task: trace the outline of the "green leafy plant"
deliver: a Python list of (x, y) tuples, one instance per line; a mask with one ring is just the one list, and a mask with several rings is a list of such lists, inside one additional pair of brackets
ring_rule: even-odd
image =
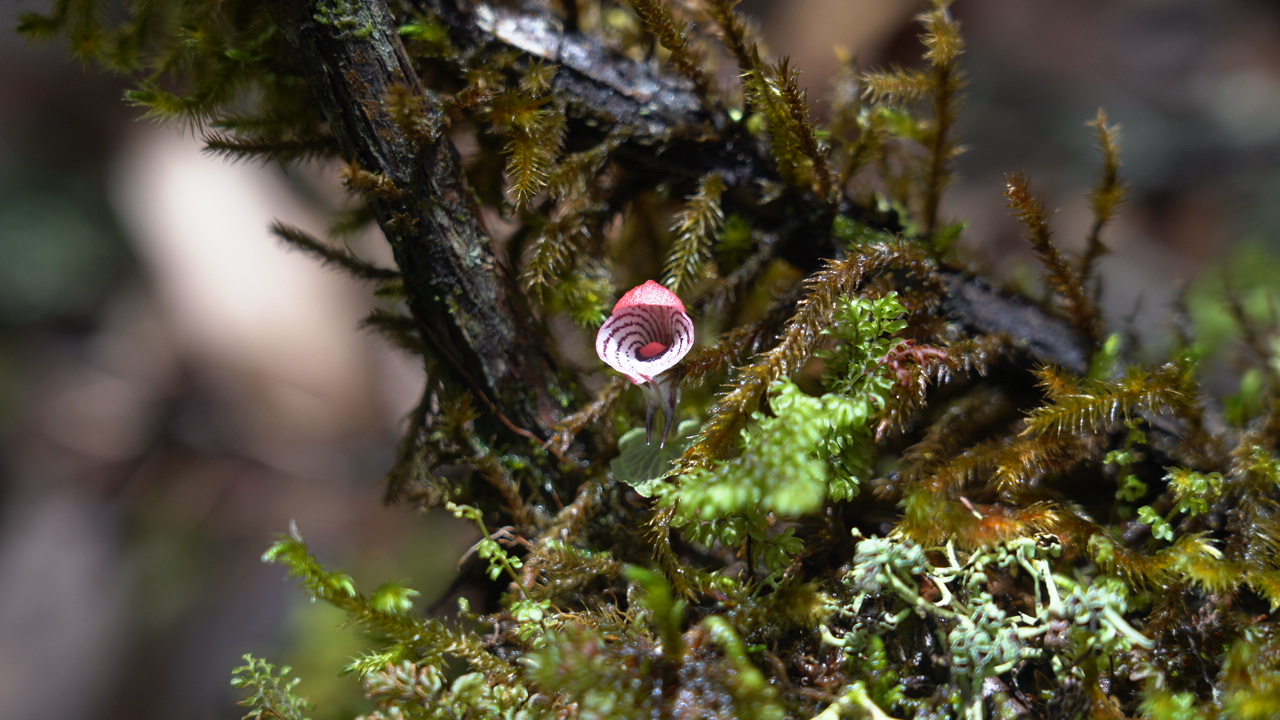
[(247, 692), (246, 698), (240, 703), (250, 709), (244, 720), (265, 720), (269, 718), (283, 720), (305, 720), (312, 707), (306, 700), (296, 695), (295, 690), (301, 679), (289, 677), (292, 670), (289, 666), (277, 667), (261, 659), (246, 654), (243, 658), (246, 664), (233, 670), (232, 686)]

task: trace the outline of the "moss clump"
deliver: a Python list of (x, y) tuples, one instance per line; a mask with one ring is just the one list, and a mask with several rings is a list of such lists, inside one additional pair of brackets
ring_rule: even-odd
[[(1221, 418), (1201, 394), (1194, 344), (1153, 365), (1136, 364), (1102, 328), (1092, 271), (1105, 250), (1102, 233), (1123, 199), (1118, 132), (1101, 113), (1092, 123), (1103, 161), (1090, 201), (1096, 218), (1078, 258), (1060, 250), (1028, 178), (1009, 176), (1006, 198), (1043, 265), (1051, 296), (1042, 303), (997, 291), (957, 253), (962, 228), (937, 212), (957, 146), (952, 133), (963, 87), (961, 32), (943, 0), (926, 7), (920, 67), (840, 73), (831, 121), (818, 125), (789, 63), (767, 61), (731, 0), (559, 3), (555, 9), (446, 0), (412, 2), (134, 3), (122, 24), (93, 0), (74, 0), (22, 21), (31, 36), (67, 35), (74, 51), (139, 77), (132, 99), (153, 114), (197, 123), (217, 153), (285, 162), (341, 155), (357, 209), (335, 216), (335, 234), (377, 221), (395, 247), (398, 270), (380, 268), (294, 228), (276, 227), (279, 237), (376, 287), (385, 304), (366, 323), (424, 360), (430, 379), (388, 478), (388, 500), (416, 508), (447, 507), (482, 529), (479, 600), (425, 614), (412, 591), (392, 583), (364, 595), (350, 577), (323, 568), (295, 532), (266, 554), (380, 642), (350, 664), (382, 718), (689, 718), (1280, 717), (1275, 610), (1280, 604), (1280, 386), (1272, 327), (1237, 305), (1233, 317), (1255, 360), (1248, 393)], [(589, 394), (588, 376), (557, 359), (560, 344), (587, 341), (547, 329), (564, 317), (592, 331), (620, 290), (656, 276), (682, 291), (706, 341), (673, 370), (686, 391), (678, 453), (645, 449), (624, 433), (638, 418), (622, 380)], [(300, 717), (306, 710), (282, 672), (251, 659), (234, 682), (250, 691), (250, 716)], [(483, 205), (516, 227), (504, 246), (521, 282), (504, 273), (477, 208)], [(721, 93), (706, 79), (727, 62), (741, 77), (741, 87)], [(476, 155), (464, 168), (451, 143), (463, 135), (475, 140)], [(670, 70), (639, 60), (660, 46)]]

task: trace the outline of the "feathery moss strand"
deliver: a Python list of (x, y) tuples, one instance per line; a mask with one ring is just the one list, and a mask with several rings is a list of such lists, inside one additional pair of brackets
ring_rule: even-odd
[(949, 10), (950, 0), (934, 0), (935, 9), (921, 17), (925, 30), (922, 39), (926, 48), (925, 58), (933, 68), (932, 93), (933, 102), (932, 125), (928, 141), (929, 160), (925, 181), (925, 194), (923, 212), (923, 235), (937, 244), (939, 224), (938, 212), (942, 194), (951, 181), (952, 160), (958, 151), (952, 134), (959, 110), (959, 95), (964, 83), (956, 59), (963, 50), (958, 24), (951, 16)]
[(724, 456), (732, 447), (737, 432), (745, 418), (758, 407), (770, 386), (776, 381), (791, 374), (814, 353), (821, 339), (821, 330), (830, 324), (838, 299), (860, 287), (873, 273), (897, 269), (926, 275), (931, 268), (915, 249), (898, 242), (886, 242), (862, 248), (860, 255), (841, 261), (833, 261), (823, 270), (806, 280), (806, 295), (800, 302), (794, 316), (785, 326), (780, 343), (737, 372), (729, 391), (721, 396), (712, 412), (712, 418), (703, 428), (698, 441), (681, 458), (681, 469), (686, 471), (706, 464), (713, 458)]
[(1127, 194), (1127, 187), (1119, 177), (1120, 159), (1120, 129), (1118, 125), (1110, 124), (1104, 111), (1099, 109), (1097, 116), (1085, 125), (1093, 129), (1103, 161), (1099, 181), (1090, 191), (1090, 204), (1095, 218), (1086, 239), (1085, 248), (1080, 258), (1079, 273), (1082, 278), (1090, 278), (1097, 259), (1108, 251), (1101, 239), (1102, 231), (1123, 203)]
[(725, 222), (719, 201), (726, 187), (723, 181), (717, 174), (709, 174), (702, 178), (697, 192), (688, 198), (688, 204), (677, 216), (672, 228), (675, 237), (665, 265), (664, 284), (674, 292), (680, 292), (707, 275), (705, 271), (711, 252), (711, 247)]
[(1014, 210), (1027, 231), (1026, 235), (1044, 266), (1049, 282), (1065, 307), (1069, 318), (1079, 332), (1096, 344), (1100, 339), (1100, 324), (1093, 300), (1085, 290), (1081, 276), (1076, 268), (1064, 258), (1052, 241), (1048, 217), (1039, 198), (1031, 193), (1026, 179), (1020, 172), (1007, 177), (1005, 194), (1010, 209)]
[(378, 267), (357, 258), (349, 251), (328, 245), (298, 228), (276, 221), (271, 225), (271, 232), (289, 245), (318, 258), (325, 264), (339, 268), (356, 278), (378, 282), (396, 281), (401, 276), (397, 271)]
[(337, 153), (337, 146), (333, 139), (328, 137), (288, 140), (279, 140), (257, 135), (242, 135), (234, 137), (220, 132), (212, 132), (204, 135), (205, 151), (211, 154), (235, 160), (259, 160), (265, 162), (289, 163), (334, 157)]
[(672, 62), (680, 72), (692, 82), (700, 97), (707, 99), (711, 94), (711, 85), (703, 69), (703, 60), (691, 45), (687, 33), (687, 24), (677, 21), (665, 0), (627, 0), (630, 5), (663, 47), (670, 51)]
[(1033, 410), (1027, 417), (1024, 433), (1042, 436), (1064, 436), (1105, 432), (1140, 413), (1150, 417), (1168, 413), (1185, 417), (1196, 413), (1194, 379), (1186, 367), (1171, 363), (1154, 370), (1131, 367), (1123, 378), (1113, 381), (1068, 379), (1053, 368), (1042, 368), (1039, 375), (1049, 403)]

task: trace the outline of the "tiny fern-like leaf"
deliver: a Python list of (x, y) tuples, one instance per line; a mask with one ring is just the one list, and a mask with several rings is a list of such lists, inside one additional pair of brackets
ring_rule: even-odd
[(310, 701), (296, 694), (296, 688), (301, 679), (290, 676), (292, 669), (288, 666), (278, 667), (246, 653), (243, 657), (245, 665), (233, 669), (232, 686), (247, 693), (247, 697), (237, 703), (249, 709), (242, 720), (307, 720), (307, 714), (313, 709)]
[(829, 467), (818, 451), (824, 437), (824, 424), (820, 419), (831, 409), (823, 399), (806, 396), (793, 384), (782, 381), (775, 386), (769, 402), (776, 413), (773, 417), (755, 413), (756, 425), (745, 434), (746, 449), (741, 456), (715, 464), (712, 468), (699, 468), (682, 479), (676, 498), (682, 511), (703, 520), (737, 513), (749, 508), (778, 512), (786, 516), (796, 516), (816, 511), (825, 500)]
[(775, 532), (773, 516), (795, 517), (815, 512), (827, 502), (853, 499), (874, 460), (872, 425), (876, 414), (884, 409), (892, 384), (889, 370), (878, 361), (897, 340), (888, 336), (904, 328), (903, 309), (893, 293), (883, 297), (841, 297), (828, 332), (838, 343), (837, 350), (824, 356), (831, 369), (828, 380), (833, 391), (817, 397), (808, 396), (787, 379), (779, 380), (769, 391), (769, 413), (753, 412), (751, 425), (742, 433), (742, 446), (737, 456), (696, 468), (677, 478), (673, 485), (661, 486), (661, 504), (672, 509), (672, 523), (679, 525), (687, 538), (705, 545), (742, 546), (761, 567), (775, 572), (787, 566), (804, 545), (791, 528)]

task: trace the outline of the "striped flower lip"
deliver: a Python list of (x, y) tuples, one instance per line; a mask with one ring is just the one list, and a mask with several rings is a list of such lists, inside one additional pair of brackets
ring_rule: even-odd
[(601, 327), (596, 338), (596, 352), (604, 362), (638, 385), (652, 381), (656, 376), (677, 364), (691, 349), (694, 338), (694, 326), (677, 295), (652, 279), (624, 294), (615, 306), (611, 316)]

